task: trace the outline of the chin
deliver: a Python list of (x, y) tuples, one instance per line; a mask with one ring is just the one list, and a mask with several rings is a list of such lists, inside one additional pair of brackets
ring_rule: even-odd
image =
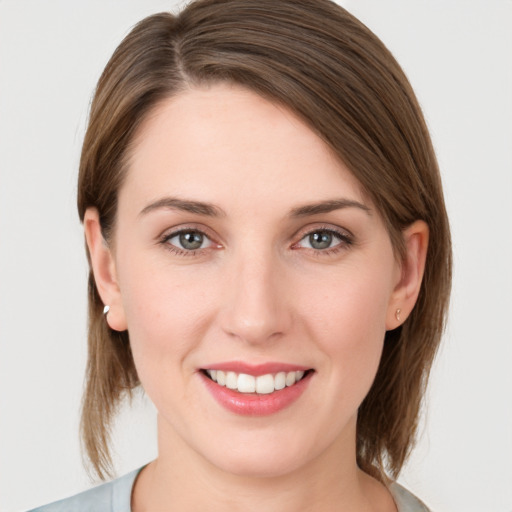
[(297, 454), (291, 454), (294, 456), (276, 457), (269, 457), (265, 450), (257, 454), (245, 453), (228, 454), (221, 459), (223, 460), (210, 461), (222, 471), (239, 477), (248, 478), (274, 478), (281, 477), (294, 472), (302, 467), (303, 461), (298, 460)]
[(267, 431), (263, 436), (253, 431), (239, 437), (233, 436), (218, 440), (214, 447), (206, 446), (203, 454), (211, 464), (224, 472), (247, 478), (271, 478), (280, 477), (295, 472), (305, 465), (315, 455), (308, 456), (309, 451), (305, 442), (291, 434), (277, 433), (269, 436)]

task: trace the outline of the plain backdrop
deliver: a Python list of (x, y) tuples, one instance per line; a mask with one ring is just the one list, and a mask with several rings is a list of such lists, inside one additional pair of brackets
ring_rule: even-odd
[[(76, 177), (80, 149), (93, 88), (109, 56), (133, 24), (146, 15), (173, 8), (176, 2), (160, 0), (0, 0), (0, 511), (15, 512), (73, 494), (92, 485), (82, 467), (78, 434), (78, 416), (85, 361), (86, 285), (87, 270), (82, 235), (75, 208)], [(440, 162), (453, 234), (455, 266), (454, 285), (449, 326), (433, 371), (420, 442), (399, 479), (437, 512), (512, 512), (512, 345), (511, 334), (512, 302), (512, 4), (511, 0), (347, 0), (341, 2), (383, 39), (405, 69), (424, 109)], [(155, 410), (142, 393), (130, 409), (122, 410), (114, 432), (117, 473), (122, 474), (151, 460), (156, 455)]]

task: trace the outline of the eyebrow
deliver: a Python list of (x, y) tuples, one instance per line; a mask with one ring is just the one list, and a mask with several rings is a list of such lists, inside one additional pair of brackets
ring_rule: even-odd
[[(226, 215), (222, 209), (210, 203), (192, 200), (181, 199), (174, 197), (165, 197), (153, 202), (148, 205), (140, 212), (140, 216), (145, 215), (155, 210), (162, 209), (173, 209), (210, 217), (221, 217)], [(293, 218), (309, 216), (328, 213), (337, 210), (347, 208), (357, 208), (362, 210), (371, 215), (371, 209), (362, 203), (353, 200), (345, 199), (333, 199), (304, 205), (292, 209), (289, 216)]]
[(154, 202), (148, 205), (140, 212), (140, 216), (145, 215), (155, 210), (162, 209), (170, 209), (179, 210), (204, 216), (217, 217), (225, 216), (225, 212), (218, 207), (210, 203), (203, 202), (192, 200), (186, 200), (173, 197), (165, 197)]
[(341, 198), (343, 199), (333, 199), (305, 205), (297, 207), (291, 210), (290, 217), (301, 217), (328, 213), (339, 209), (350, 208), (357, 208), (363, 210), (369, 215), (371, 215), (371, 209), (367, 206), (357, 201)]

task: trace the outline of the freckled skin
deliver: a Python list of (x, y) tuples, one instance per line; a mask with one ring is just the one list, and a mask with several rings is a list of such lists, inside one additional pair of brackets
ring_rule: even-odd
[[(358, 408), (369, 389), (376, 373), (400, 271), (381, 219), (346, 166), (334, 157), (326, 145), (291, 112), (237, 86), (217, 85), (207, 89), (191, 89), (161, 104), (138, 132), (126, 181), (120, 191), (118, 218), (113, 247), (115, 274), (122, 304), (113, 315), (128, 328), (137, 370), (144, 388), (159, 411), (159, 449), (161, 465), (179, 454), (186, 464), (244, 477), (280, 477), (314, 469), (318, 474), (355, 475), (355, 423)], [(301, 398), (276, 414), (263, 417), (241, 417), (220, 406), (206, 390), (198, 370), (222, 361), (236, 360), (252, 363), (279, 362), (302, 365), (315, 370)], [(145, 206), (166, 196), (212, 204), (224, 212), (218, 216), (210, 216), (160, 207), (141, 215)], [(361, 203), (370, 210), (350, 206), (322, 214), (291, 217), (290, 212), (301, 205), (341, 198)], [(180, 229), (203, 233), (201, 248), (188, 251), (173, 233)], [(312, 232), (323, 234), (323, 245), (311, 246)]]

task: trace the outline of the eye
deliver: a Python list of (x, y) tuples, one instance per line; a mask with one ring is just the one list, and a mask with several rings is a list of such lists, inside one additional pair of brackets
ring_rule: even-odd
[(325, 231), (320, 231), (318, 232), (311, 233), (304, 238), (307, 242), (311, 248), (321, 250), (325, 249), (330, 248), (335, 238), (331, 232)]
[(193, 251), (210, 247), (214, 244), (212, 242), (203, 232), (196, 230), (183, 230), (176, 233), (173, 233), (165, 237), (164, 242), (174, 247), (179, 250), (186, 251)]
[(330, 229), (317, 229), (306, 234), (296, 245), (296, 247), (311, 249), (318, 251), (327, 251), (330, 249), (335, 249), (344, 244), (348, 245), (352, 242), (349, 236)]

